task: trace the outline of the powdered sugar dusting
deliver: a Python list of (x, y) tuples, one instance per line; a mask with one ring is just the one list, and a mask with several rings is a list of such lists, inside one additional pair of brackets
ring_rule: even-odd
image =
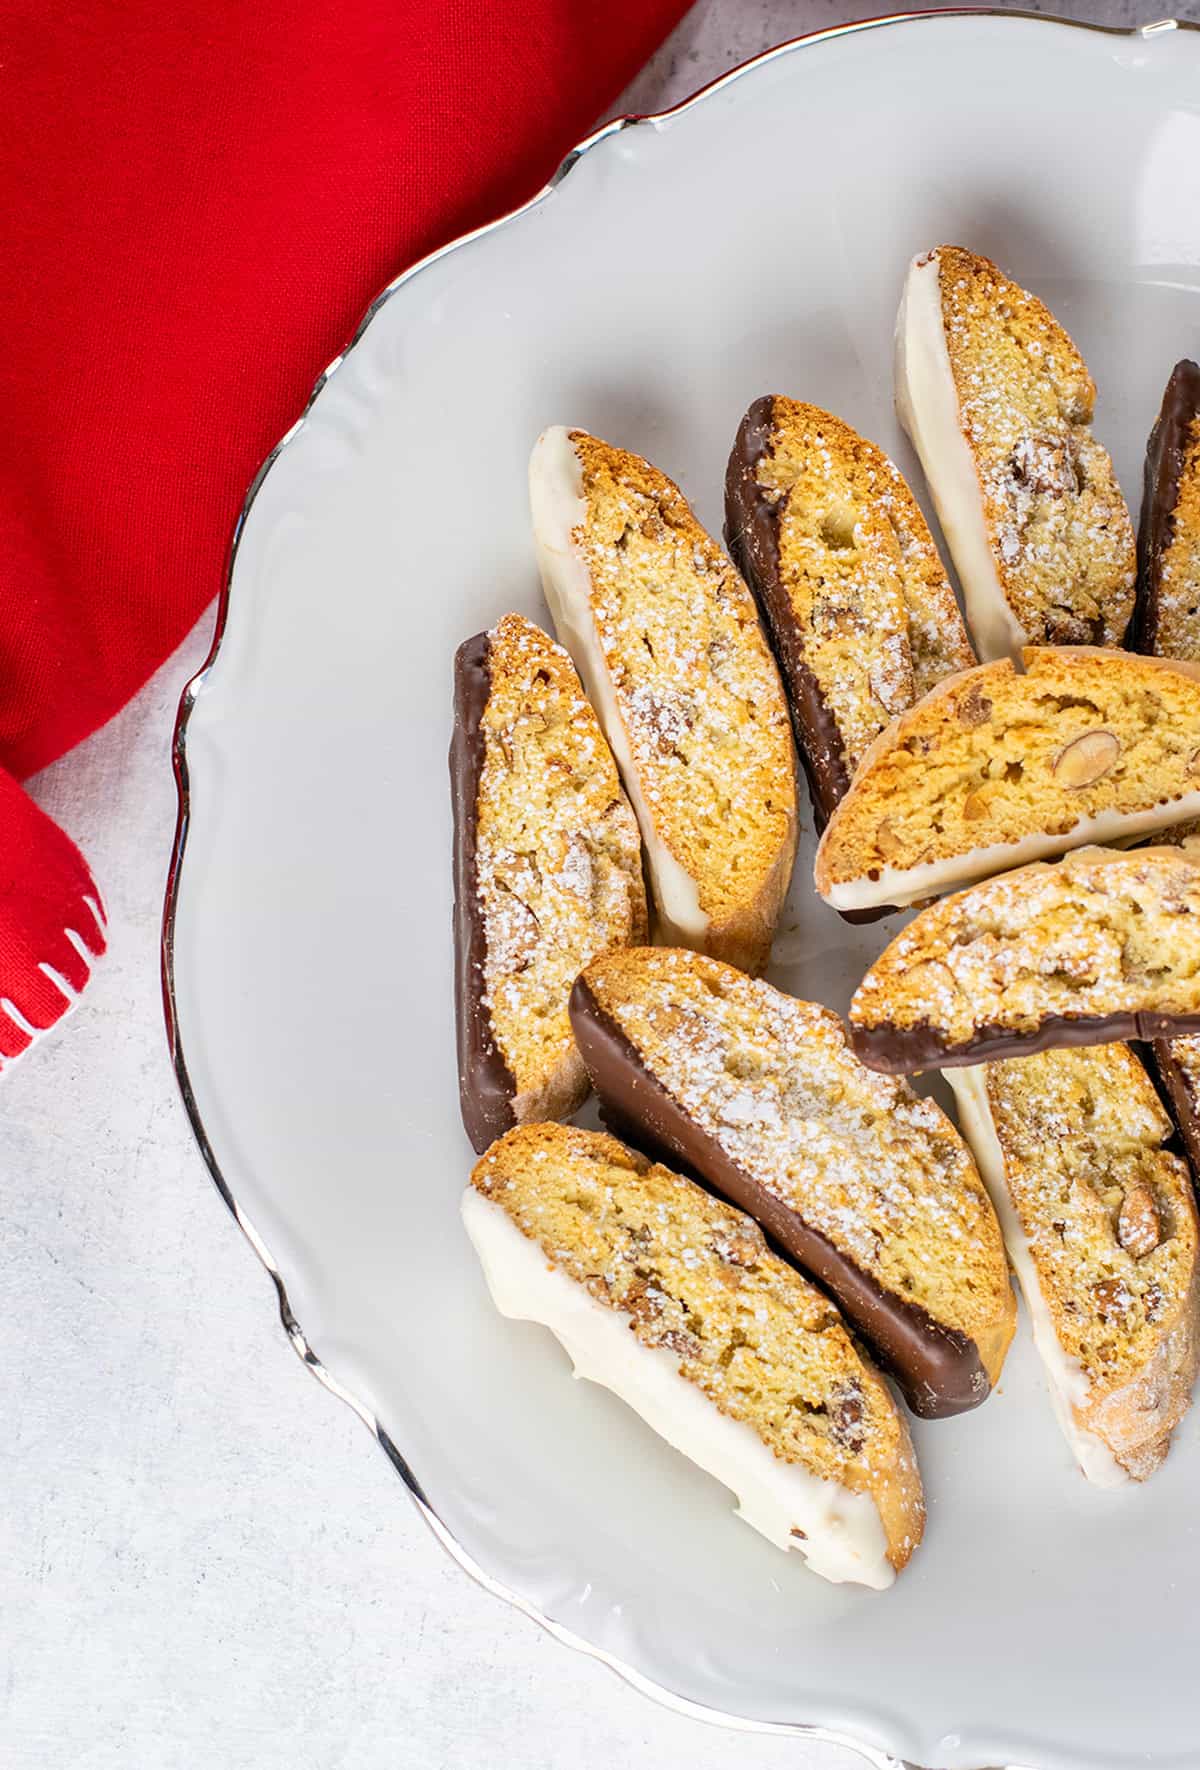
[(1200, 416), (1195, 417), (1188, 429), (1173, 514), (1171, 535), (1161, 559), (1157, 597), (1156, 650), (1163, 656), (1187, 659), (1200, 659)]
[[(1162, 1147), (1173, 1130), (1146, 1072), (1127, 1045), (1056, 1050), (986, 1065), (987, 1100), (1004, 1157), (1005, 1177), (1061, 1345), (1088, 1381), (1088, 1409), (1102, 1409), (1106, 1398), (1120, 1392), (1136, 1423), (1120, 1422), (1120, 1442), (1158, 1438), (1172, 1427), (1186, 1405), (1190, 1378), (1179, 1395), (1170, 1388), (1172, 1353), (1155, 1369), (1147, 1363), (1184, 1316), (1185, 1332), (1176, 1350), (1194, 1362), (1196, 1326), (1193, 1301), (1198, 1231), (1186, 1165)], [(1129, 1227), (1136, 1209), (1143, 1225), (1136, 1238)]]
[(979, 1283), (974, 1302), (994, 1306), (986, 1273), (1003, 1272), (998, 1227), (969, 1155), (949, 1122), (933, 1102), (916, 1097), (906, 1083), (868, 1070), (850, 1053), (841, 1023), (833, 1013), (689, 954), (658, 951), (638, 956), (637, 970), (625, 987), (621, 965), (593, 970), (589, 979), (605, 1012), (613, 1015), (663, 1086), (741, 1169), (892, 1291), (921, 1303), (935, 1318), (962, 1325), (960, 1286)]
[(990, 538), (1008, 603), (1029, 640), (1069, 644), (1120, 644), (1131, 612), (1136, 566), (1132, 525), (1108, 455), (1091, 433), (1095, 389), (1074, 345), (1041, 304), (983, 260), (954, 247), (938, 252), (946, 342), (956, 386), (962, 428), (975, 459)]

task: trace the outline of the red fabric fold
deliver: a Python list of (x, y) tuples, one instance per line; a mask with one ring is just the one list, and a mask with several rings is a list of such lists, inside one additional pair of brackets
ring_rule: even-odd
[(298, 414), (318, 374), (343, 346), (372, 296), (408, 262), (531, 195), (687, 8), (684, 0), (251, 0), (208, 0), (198, 8), (145, 0), (85, 0), (73, 6), (11, 0), (0, 33), (0, 191), (5, 272), (0, 285), (0, 827), (0, 1066), (61, 1015), (105, 947), (98, 893), (80, 853), (15, 784), (107, 721), (167, 657), (220, 588), (235, 518), (257, 466)]
[(256, 467), (298, 413), (318, 373), (344, 344), (372, 295), (410, 261), (530, 195), (607, 106), (685, 9), (681, 0), (209, 0), (201, 7), (163, 5), (161, 0), (88, 0), (72, 7), (11, 0), (0, 58), (0, 197), (7, 275), (0, 279), (0, 402), (6, 430), (0, 496), (0, 763), (20, 778), (52, 760), (112, 715), (170, 652), (219, 589), (235, 517)]

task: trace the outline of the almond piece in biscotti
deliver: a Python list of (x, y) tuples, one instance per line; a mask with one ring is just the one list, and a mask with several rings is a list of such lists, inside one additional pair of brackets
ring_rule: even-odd
[(1052, 773), (1057, 784), (1069, 790), (1078, 790), (1092, 785), (1109, 773), (1121, 755), (1121, 741), (1111, 732), (1102, 729), (1087, 732), (1069, 742), (1059, 754), (1052, 765)]
[(1132, 644), (1139, 651), (1172, 658), (1200, 659), (1200, 365), (1185, 358), (1174, 366), (1147, 448), (1142, 509), (1138, 536), (1139, 580)]
[(1146, 1182), (1139, 1181), (1132, 1184), (1124, 1194), (1119, 1209), (1117, 1224), (1117, 1237), (1121, 1247), (1138, 1260), (1154, 1251), (1162, 1238), (1162, 1225), (1152, 1190)]

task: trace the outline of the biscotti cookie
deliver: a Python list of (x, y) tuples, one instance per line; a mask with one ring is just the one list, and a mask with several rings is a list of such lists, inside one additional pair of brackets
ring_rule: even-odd
[(533, 521), (545, 592), (560, 639), (571, 653), (608, 738), (641, 827), (657, 926), (664, 939), (717, 954), (750, 971), (762, 968), (791, 875), (796, 839), (795, 759), (783, 691), (749, 593), (721, 550), (699, 525), (678, 488), (646, 461), (588, 435), (559, 427), (546, 432), (535, 447), (529, 470)]
[(811, 1570), (832, 1581), (887, 1587), (920, 1540), (925, 1522), (921, 1483), (907, 1430), (882, 1378), (856, 1347), (833, 1304), (770, 1251), (758, 1226), (690, 1181), (650, 1162), (609, 1136), (559, 1124), (518, 1128), (492, 1147), (474, 1169), (462, 1212), (497, 1307), (506, 1316), (537, 1321), (552, 1329), (572, 1359), (576, 1374), (615, 1391), (661, 1436), (735, 1493), (740, 1517), (781, 1549), (798, 1549)]
[(994, 263), (959, 247), (942, 246), (915, 259), (908, 272), (896, 330), (896, 402), (899, 418), (916, 447), (963, 590), (969, 626), (981, 659), (1017, 654), (1025, 643), (1121, 645), (1132, 612), (1136, 566), (1133, 527), (1108, 454), (1090, 432), (1096, 391), (1083, 359), (1067, 334), (1040, 301), (1007, 279)]
[(568, 656), (532, 623), (513, 613), (461, 645), (455, 658), (455, 722), (450, 757), (454, 819), (456, 999), (460, 1097), (464, 1125), (477, 1151), (516, 1122), (569, 1115), (586, 1097), (588, 1082), (569, 1027), (566, 1002), (576, 974), (590, 958), (610, 946), (646, 938), (647, 921), (638, 829), (599, 727)]
[(818, 1004), (799, 1001), (715, 961), (680, 950), (634, 949), (603, 956), (585, 969), (571, 996), (571, 1022), (603, 1109), (617, 1128), (654, 1153), (676, 1158), (757, 1219), (787, 1253), (825, 1286), (897, 1381), (914, 1412), (932, 1418), (958, 1413), (983, 1401), (999, 1374), (1015, 1323), (1015, 1309), (998, 1224), (968, 1152), (941, 1108), (896, 1080), (872, 1074), (851, 1055), (839, 1018)]
[(1085, 843), (1130, 839), (1200, 815), (1200, 667), (1093, 648), (1029, 648), (1022, 675), (1005, 659), (949, 678), (885, 730), (868, 753), (821, 839), (814, 869), (818, 892), (840, 911), (914, 902), (1029, 860), (1051, 856)]
[(1133, 644), (1137, 650), (1172, 658), (1200, 659), (1200, 365), (1185, 359), (1175, 365), (1147, 448), (1143, 500), (1138, 537), (1139, 575)]
[(1086, 1049), (1058, 1050), (946, 1072), (959, 1104), (960, 1119), (996, 1203), (1061, 1425), (1085, 1475), (1107, 1487), (1151, 1474), (1169, 1449), (1170, 1435), (1190, 1404), (1200, 1348), (1200, 1287), (1196, 1212), (1187, 1166), (1162, 1147), (1172, 1128), (1145, 1071), (1127, 1045), (1118, 1043)]
[(1056, 864), (1033, 863), (940, 901), (921, 912), (889, 945), (864, 977), (850, 1005), (852, 1046), (865, 1063), (884, 1072), (905, 1073), (1070, 1045), (1091, 1045), (1133, 1037), (1143, 1039), (1200, 1031), (1200, 852), (1162, 845), (1125, 852), (1095, 847), (1079, 849)]
[(884, 452), (827, 411), (780, 396), (764, 396), (750, 407), (739, 428), (726, 473), (726, 539), (731, 555), (752, 589), (774, 645), (789, 699), (798, 749), (807, 774), (818, 829), (823, 827), (867, 749), (885, 725), (946, 676), (975, 662), (957, 606), (924, 518), (899, 472)]

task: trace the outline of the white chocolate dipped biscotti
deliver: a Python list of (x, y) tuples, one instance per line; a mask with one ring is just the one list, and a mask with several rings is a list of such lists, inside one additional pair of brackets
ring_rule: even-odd
[(821, 839), (814, 869), (818, 892), (839, 911), (909, 904), (1028, 861), (1055, 855), (1082, 844), (1132, 839), (1200, 815), (1200, 666), (1093, 648), (1029, 648), (1023, 675), (1004, 659), (948, 678), (887, 728), (871, 747)]
[(568, 1116), (582, 1103), (589, 1085), (566, 1016), (569, 992), (580, 967), (610, 946), (646, 938), (647, 919), (638, 830), (609, 751), (568, 655), (531, 622), (511, 613), (461, 645), (455, 659), (455, 724), (450, 756), (454, 818), (456, 1004), (461, 1109), (465, 1127), (477, 1151), (516, 1122)]
[(946, 1071), (959, 1106), (960, 1121), (994, 1197), (1046, 1371), (1057, 1417), (1085, 1475), (1100, 1486), (1114, 1486), (1152, 1474), (1167, 1453), (1171, 1433), (1189, 1407), (1200, 1354), (1200, 1280), (1196, 1210), (1188, 1167), (1163, 1147), (1172, 1126), (1144, 1069), (1127, 1044), (1060, 1050)]
[(897, 468), (882, 450), (827, 411), (783, 396), (765, 396), (750, 407), (739, 428), (726, 473), (726, 537), (731, 555), (754, 593), (779, 661), (819, 829), (824, 826), (868, 748), (885, 725), (946, 676), (976, 662), (959, 611), (923, 515)]
[(1136, 568), (1133, 529), (1109, 456), (1091, 432), (1096, 388), (1078, 349), (1041, 301), (1006, 278), (993, 262), (959, 247), (943, 246), (915, 258), (908, 272), (896, 329), (896, 401), (898, 416), (917, 450), (963, 590), (969, 626), (981, 659), (1016, 656), (1027, 643), (1121, 645), (1131, 616)]
[(1056, 864), (1034, 863), (939, 901), (917, 915), (868, 969), (850, 1004), (852, 1046), (864, 1063), (888, 1073), (912, 1073), (943, 1065), (965, 1065), (1067, 1045), (1083, 1046), (1130, 1038), (1151, 1039), (1200, 1031), (1200, 849), (1163, 846), (1122, 851), (1093, 847), (1078, 849)]
[(921, 1417), (946, 1417), (980, 1405), (997, 1381), (1015, 1325), (1015, 1307), (998, 1223), (969, 1153), (941, 1108), (895, 1078), (873, 1074), (850, 1052), (841, 1020), (821, 1005), (798, 1000), (714, 960), (682, 950), (640, 948), (601, 956), (584, 970), (571, 995), (571, 1023), (606, 1119), (640, 1146), (681, 1163), (760, 1222), (786, 1254), (827, 1289)]
[(903, 1568), (923, 1534), (922, 1487), (907, 1430), (883, 1379), (856, 1347), (833, 1304), (770, 1250), (756, 1223), (696, 1186), (607, 1136), (560, 1124), (515, 1129), (491, 1148), (475, 1168), (461, 1210), (500, 1313), (549, 1326), (568, 1352), (577, 1374), (616, 1392), (661, 1436), (736, 1494), (740, 1516), (782, 1550), (796, 1549), (822, 1578), (882, 1588)]
[(641, 827), (657, 929), (669, 941), (712, 953), (749, 970), (762, 969), (790, 879), (797, 835), (795, 763), (785, 696), (749, 592), (719, 546), (703, 531), (678, 488), (647, 461), (579, 431), (556, 427), (542, 434), (529, 464), (532, 516), (544, 590), (560, 639), (571, 653), (612, 748)]

